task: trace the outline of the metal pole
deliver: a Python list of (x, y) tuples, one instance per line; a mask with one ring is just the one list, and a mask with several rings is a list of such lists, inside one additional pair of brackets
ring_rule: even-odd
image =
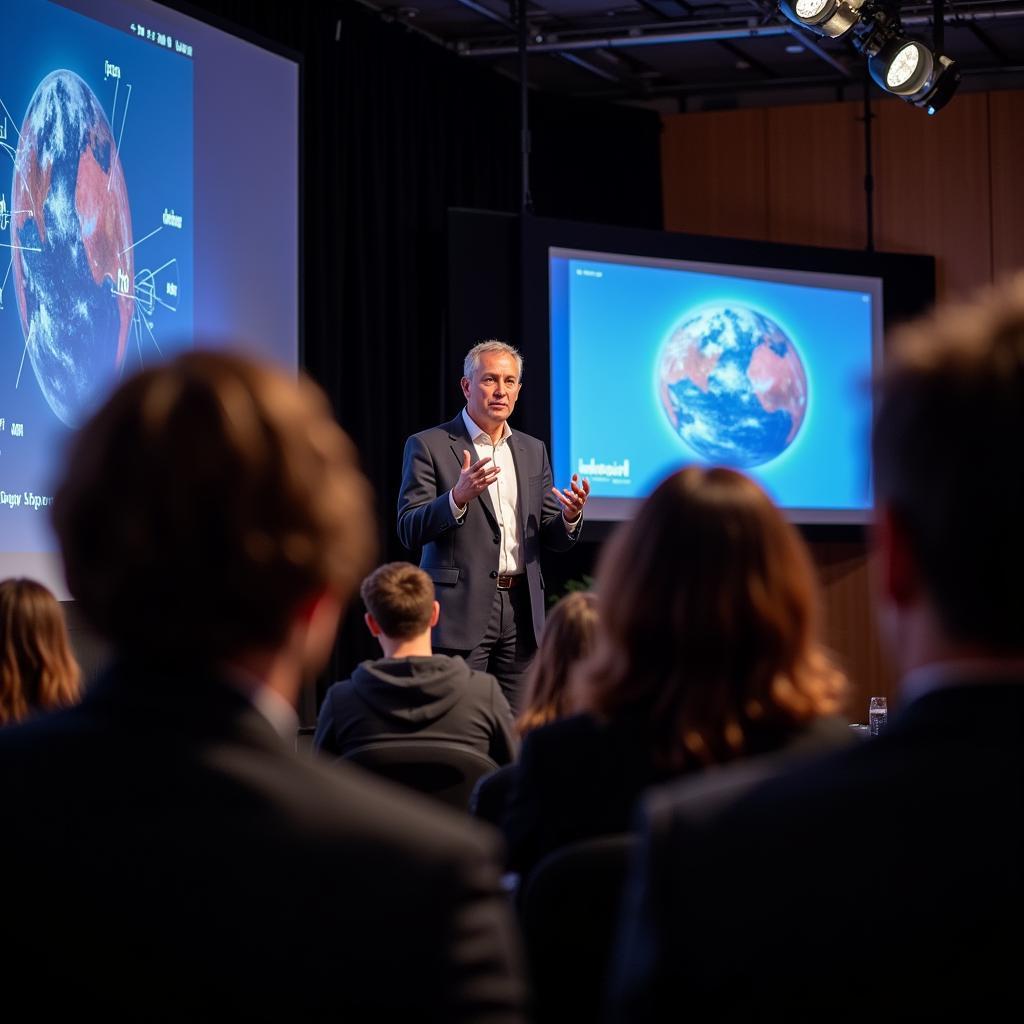
[(873, 199), (874, 184), (873, 175), (872, 142), (872, 131), (871, 124), (873, 117), (871, 106), (871, 79), (865, 63), (864, 71), (863, 100), (863, 110), (865, 167), (864, 184), (866, 223), (866, 251), (874, 253), (874, 232)]
[(525, 214), (532, 212), (533, 205), (530, 187), (530, 159), (531, 141), (529, 128), (528, 47), (527, 0), (512, 0), (515, 4), (518, 39), (519, 78), (520, 94), (521, 165), (521, 212)]

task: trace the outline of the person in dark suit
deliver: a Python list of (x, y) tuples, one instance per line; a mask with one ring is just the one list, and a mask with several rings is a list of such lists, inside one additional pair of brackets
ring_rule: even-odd
[(901, 708), (882, 737), (794, 771), (771, 770), (754, 779), (721, 777), (712, 788), (696, 782), (657, 792), (647, 804), (645, 837), (623, 912), (611, 1019), (629, 1023), (676, 1020), (684, 1009), (704, 1019), (747, 1020), (769, 1014), (785, 1019), (859, 1019), (874, 1012), (920, 1020), (1013, 1019), (1024, 1010), (1019, 978), (1020, 932), (1024, 911), (1024, 533), (1021, 528), (1024, 488), (1024, 277), (966, 304), (943, 309), (903, 330), (891, 343), (878, 388), (874, 429), (876, 603), (881, 626), (899, 671)]
[(734, 470), (689, 466), (665, 479), (603, 550), (597, 573), (599, 616), (594, 653), (575, 667), (570, 684), (578, 713), (531, 731), (525, 738), (504, 818), (510, 869), (526, 875), (550, 852), (579, 840), (630, 830), (635, 804), (645, 789), (664, 780), (737, 759), (784, 749), (793, 757), (849, 740), (849, 729), (835, 718), (845, 681), (829, 664), (817, 640), (816, 580), (804, 544), (757, 484)]
[(436, 652), (463, 656), (472, 668), (493, 673), (500, 681), (513, 710), (517, 710), (520, 684), (538, 644), (544, 620), (543, 582), (539, 560), (542, 547), (558, 551), (569, 549), (577, 539), (590, 483), (574, 474), (568, 488), (554, 489), (547, 450), (542, 441), (511, 429), (508, 424), (522, 386), (522, 358), (515, 348), (497, 340), (478, 343), (466, 356), (461, 384), (467, 407), (452, 421), (411, 436), (406, 442), (398, 507), (398, 535), (409, 550), (422, 549), (420, 564), (436, 585), (442, 612), (432, 640)]
[(499, 887), (493, 836), (353, 769), (298, 756), (294, 700), (328, 658), (341, 612), (373, 553), (371, 496), (348, 439), (332, 420), (325, 397), (308, 381), (226, 354), (192, 352), (124, 383), (74, 439), (52, 510), (70, 587), (84, 616), (113, 647), (115, 662), (77, 706), (1, 732), (0, 757), (5, 837), (0, 849), (0, 872), (7, 880), (0, 954), (6, 977), (30, 998), (33, 1020), (76, 1014), (112, 1020), (147, 1019), (520, 1021), (522, 996), (513, 938)]
[(462, 658), (433, 654), (430, 633), (440, 614), (431, 579), (421, 570), (405, 561), (381, 565), (363, 581), (360, 590), (367, 611), (363, 619), (380, 644), (385, 657), (360, 663), (350, 678), (330, 686), (319, 713), (314, 748), (328, 755), (343, 756), (364, 745), (410, 740), (456, 744), (490, 757), (499, 766), (513, 761), (519, 745), (509, 706), (494, 676), (470, 669)]

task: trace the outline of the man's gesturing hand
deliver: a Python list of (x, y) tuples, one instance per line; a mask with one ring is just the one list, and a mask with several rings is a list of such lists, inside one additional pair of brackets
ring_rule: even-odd
[(486, 464), (491, 463), (491, 457), (485, 457), (472, 464), (469, 450), (463, 450), (463, 463), (458, 482), (452, 490), (452, 496), (457, 506), (463, 508), (467, 506), (469, 501), (477, 497), (492, 483), (496, 480), (500, 471), (499, 467)]
[(566, 522), (572, 524), (579, 519), (590, 492), (590, 486), (588, 478), (583, 478), (581, 482), (578, 474), (573, 474), (570, 487), (560, 492), (558, 488), (553, 487), (552, 491), (562, 505), (562, 512)]

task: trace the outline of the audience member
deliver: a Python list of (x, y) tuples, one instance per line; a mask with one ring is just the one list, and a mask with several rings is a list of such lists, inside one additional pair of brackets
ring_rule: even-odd
[(32, 714), (73, 704), (79, 698), (79, 668), (70, 647), (63, 613), (54, 595), (45, 587), (31, 579), (8, 579), (0, 582), (0, 726), (21, 721)]
[(734, 471), (691, 466), (668, 477), (605, 548), (597, 570), (600, 623), (594, 653), (573, 673), (574, 702), (587, 713), (566, 718), (527, 734), (504, 821), (512, 869), (525, 873), (549, 851), (585, 837), (627, 831), (637, 797), (653, 783), (742, 757), (788, 749), (794, 756), (846, 738), (847, 728), (829, 716), (838, 709), (843, 685), (816, 641), (816, 579), (806, 550), (798, 535), (754, 482)]
[(684, 1010), (703, 1018), (749, 1020), (769, 1012), (783, 1019), (860, 1019), (874, 1012), (920, 1020), (1011, 1019), (1024, 1010), (1019, 978), (1020, 927), (1024, 912), (1024, 532), (1021, 528), (1024, 487), (1024, 283), (1023, 276), (966, 305), (947, 307), (903, 330), (890, 345), (877, 393), (873, 446), (876, 503), (875, 550), (879, 622), (901, 675), (901, 709), (880, 738), (747, 789), (744, 784), (667, 788), (648, 802), (646, 838), (623, 921), (615, 1020), (675, 1020)]
[(540, 726), (565, 716), (570, 712), (567, 685), (572, 668), (591, 653), (598, 622), (597, 597), (592, 592), (578, 592), (567, 595), (556, 604), (546, 619), (540, 647), (528, 673), (524, 706), (515, 723), (521, 736)]
[(461, 744), (491, 757), (500, 766), (512, 761), (518, 745), (509, 706), (494, 676), (471, 669), (461, 657), (433, 654), (430, 631), (436, 625), (440, 611), (431, 578), (421, 569), (404, 561), (382, 565), (363, 581), (360, 592), (366, 607), (365, 622), (372, 635), (378, 639), (385, 657), (358, 665), (351, 678), (331, 686), (320, 710), (314, 745), (323, 752), (340, 757), (365, 744), (412, 740)]
[[(575, 664), (590, 654), (598, 621), (596, 594), (588, 592), (578, 592), (566, 596), (558, 602), (546, 618), (538, 651), (527, 674), (524, 706), (516, 721), (520, 736), (569, 713), (567, 686), (570, 672)], [(469, 808), (476, 817), (500, 826), (504, 816), (508, 795), (517, 765), (511, 764), (480, 779), (474, 790)]]
[(78, 706), (0, 732), (5, 834), (0, 863), (7, 885), (0, 961), (21, 992), (30, 993), (34, 1020), (68, 1014), (118, 1019), (370, 1020), (519, 1021), (520, 983), (490, 833), (348, 768), (301, 758), (294, 752), (296, 695), (326, 662), (342, 610), (372, 557), (375, 528), (369, 491), (349, 441), (332, 420), (325, 397), (309, 382), (226, 354), (191, 352), (125, 382), (74, 438), (53, 511), (70, 588), (87, 620), (112, 644), (118, 660)]

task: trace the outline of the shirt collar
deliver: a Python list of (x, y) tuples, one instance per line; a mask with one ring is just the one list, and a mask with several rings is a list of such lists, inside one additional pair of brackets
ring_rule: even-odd
[[(474, 443), (478, 441), (482, 435), (487, 444), (492, 444), (489, 434), (474, 421), (468, 412), (468, 408), (464, 408), (462, 412), (463, 421)], [(499, 445), (508, 440), (512, 433), (507, 421), (504, 421), (502, 425), (502, 434), (497, 444)]]
[(1024, 658), (974, 658), (933, 662), (913, 669), (904, 676), (900, 686), (901, 702), (905, 705), (935, 691), (955, 687), (994, 683), (1019, 684), (1024, 682)]
[(255, 709), (286, 742), (294, 742), (300, 725), (298, 714), (288, 700), (254, 676), (234, 666), (230, 666), (229, 670), (224, 673), (224, 679), (232, 688), (244, 695)]

